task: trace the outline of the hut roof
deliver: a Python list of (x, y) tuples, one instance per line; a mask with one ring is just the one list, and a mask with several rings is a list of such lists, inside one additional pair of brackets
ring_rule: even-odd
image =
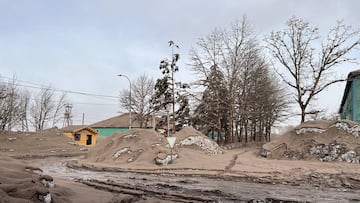
[[(129, 121), (130, 117), (129, 113), (126, 113), (101, 121), (95, 123), (90, 125), (91, 127), (96, 128), (128, 128), (129, 126)], [(132, 127), (137, 128), (141, 127), (140, 126), (140, 123), (136, 113), (132, 113)], [(143, 127), (151, 127), (152, 125), (152, 118), (151, 120), (150, 118), (148, 123), (143, 123)]]

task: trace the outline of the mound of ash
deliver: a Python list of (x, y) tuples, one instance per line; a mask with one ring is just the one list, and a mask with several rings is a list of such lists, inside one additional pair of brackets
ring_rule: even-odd
[(84, 160), (88, 162), (100, 163), (121, 166), (130, 165), (134, 166), (136, 165), (144, 167), (151, 166), (155, 164), (160, 165), (166, 165), (175, 160), (181, 157), (181, 161), (186, 161), (188, 156), (191, 157), (195, 157), (200, 154), (214, 155), (223, 153), (220, 147), (214, 142), (198, 131), (190, 127), (187, 127), (173, 135), (177, 138), (171, 157), (170, 151), (170, 147), (165, 137), (152, 130), (142, 129), (133, 129), (130, 131), (119, 132), (102, 139), (98, 144), (89, 150)]
[(358, 124), (348, 120), (338, 120), (334, 121), (322, 120), (312, 121), (305, 122), (287, 133), (269, 143), (264, 144), (259, 154), (263, 157), (277, 159), (315, 159), (326, 162), (331, 161), (341, 161), (351, 163), (360, 163), (360, 127)]
[(16, 158), (39, 158), (51, 156), (75, 156), (80, 155), (86, 153), (81, 151), (82, 147), (78, 145), (70, 138), (64, 135), (62, 131), (56, 128), (52, 128), (44, 130), (35, 132), (10, 132), (6, 131), (0, 132), (0, 151), (2, 155), (10, 156)]
[(27, 165), (21, 161), (8, 157), (0, 156), (0, 202), (42, 202), (46, 203), (55, 202), (69, 202), (68, 196), (69, 192), (66, 188), (56, 187), (52, 177), (45, 175), (41, 175), (41, 169), (35, 168)]

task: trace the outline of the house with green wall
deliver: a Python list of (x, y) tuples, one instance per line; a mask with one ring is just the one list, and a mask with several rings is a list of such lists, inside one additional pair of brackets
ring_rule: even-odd
[[(130, 119), (130, 115), (129, 113), (125, 113), (120, 115), (119, 115), (90, 125), (90, 127), (98, 131), (98, 136), (108, 136), (121, 131), (125, 131), (129, 130)], [(134, 113), (132, 113), (132, 128), (140, 128), (140, 123), (137, 118), (137, 115)], [(152, 129), (153, 127), (151, 119), (150, 120), (150, 121), (144, 124), (143, 123), (143, 128), (147, 128)]]
[(354, 121), (358, 123), (360, 123), (360, 70), (355, 70), (357, 71), (350, 72), (348, 76), (347, 81), (342, 99), (339, 111), (340, 116), (342, 119), (346, 119)]

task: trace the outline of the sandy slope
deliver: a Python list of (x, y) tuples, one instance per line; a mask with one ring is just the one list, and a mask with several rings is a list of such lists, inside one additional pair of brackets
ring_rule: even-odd
[[(85, 162), (119, 166), (126, 168), (134, 168), (138, 167), (145, 168), (157, 167), (154, 160), (158, 157), (166, 157), (166, 155), (170, 155), (170, 149), (166, 138), (151, 130), (135, 129), (128, 132), (120, 132), (105, 138), (98, 143), (97, 145), (90, 149), (84, 160)], [(181, 167), (201, 167), (204, 160), (208, 160), (212, 156), (216, 156), (214, 152), (222, 152), (222, 149), (214, 142), (210, 140), (205, 136), (191, 127), (187, 127), (173, 135), (178, 138), (177, 139), (172, 153), (178, 156), (174, 162), (174, 166)]]
[(82, 154), (86, 153), (80, 149), (85, 149), (87, 148), (76, 145), (73, 140), (63, 135), (63, 132), (55, 128), (51, 128), (53, 129), (49, 129), (37, 132), (0, 132), (0, 150), (1, 154), (18, 158), (36, 158), (50, 156), (70, 156)]
[[(299, 159), (329, 161), (346, 161), (348, 162), (359, 163), (360, 157), (360, 126), (352, 121), (344, 120), (335, 120), (331, 121), (327, 120), (319, 120), (317, 121), (309, 121), (302, 124), (291, 130), (280, 137), (264, 145), (263, 147), (266, 152), (264, 152), (264, 156), (273, 159)], [(351, 150), (351, 154), (347, 153)], [(265, 153), (270, 153), (267, 156)]]
[[(73, 167), (82, 167), (102, 171), (122, 171), (126, 170), (150, 173), (166, 173), (210, 176), (232, 180), (242, 180), (254, 182), (299, 185), (311, 185), (321, 187), (347, 188), (360, 190), (360, 164), (341, 162), (321, 162), (317, 159), (309, 156), (305, 160), (283, 159), (280, 152), (277, 160), (259, 157), (261, 146), (249, 145), (229, 150), (225, 150), (208, 140), (205, 136), (191, 128), (186, 128), (176, 134), (177, 141), (173, 152), (179, 156), (172, 164), (161, 166), (155, 164), (154, 158), (169, 154), (170, 150), (165, 138), (150, 130), (133, 130), (129, 132), (123, 132), (100, 140), (96, 146), (90, 148), (86, 157), (69, 165)], [(27, 158), (57, 156), (69, 156), (83, 153), (78, 146), (70, 144), (71, 140), (61, 134), (55, 129), (37, 133), (4, 133), (0, 135), (0, 199), (12, 202), (27, 202), (27, 200), (38, 202), (38, 195), (50, 192), (55, 202), (116, 202), (130, 197), (126, 195), (114, 195), (108, 192), (96, 190), (82, 184), (55, 177), (56, 188), (46, 188), (41, 182), (41, 176), (36, 168), (42, 166), (43, 162), (36, 167), (30, 166), (33, 161), (34, 165), (36, 160), (19, 161), (8, 157)], [(299, 151), (309, 149), (306, 145), (309, 140), (314, 140), (318, 143), (331, 143), (335, 140), (353, 149), (359, 146), (359, 138), (348, 133), (334, 128), (328, 128), (335, 123), (318, 121), (317, 123), (305, 123), (306, 128), (311, 127), (326, 129), (326, 134), (309, 132), (299, 135), (293, 131), (265, 145), (269, 149), (285, 142), (288, 148)], [(208, 153), (212, 151), (220, 151), (223, 153)], [(193, 143), (188, 146), (182, 143)], [(356, 126), (350, 123), (350, 127)]]

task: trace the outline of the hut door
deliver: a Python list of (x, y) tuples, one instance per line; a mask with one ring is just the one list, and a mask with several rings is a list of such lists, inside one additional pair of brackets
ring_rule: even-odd
[(92, 135), (87, 135), (86, 144), (87, 145), (92, 145)]

